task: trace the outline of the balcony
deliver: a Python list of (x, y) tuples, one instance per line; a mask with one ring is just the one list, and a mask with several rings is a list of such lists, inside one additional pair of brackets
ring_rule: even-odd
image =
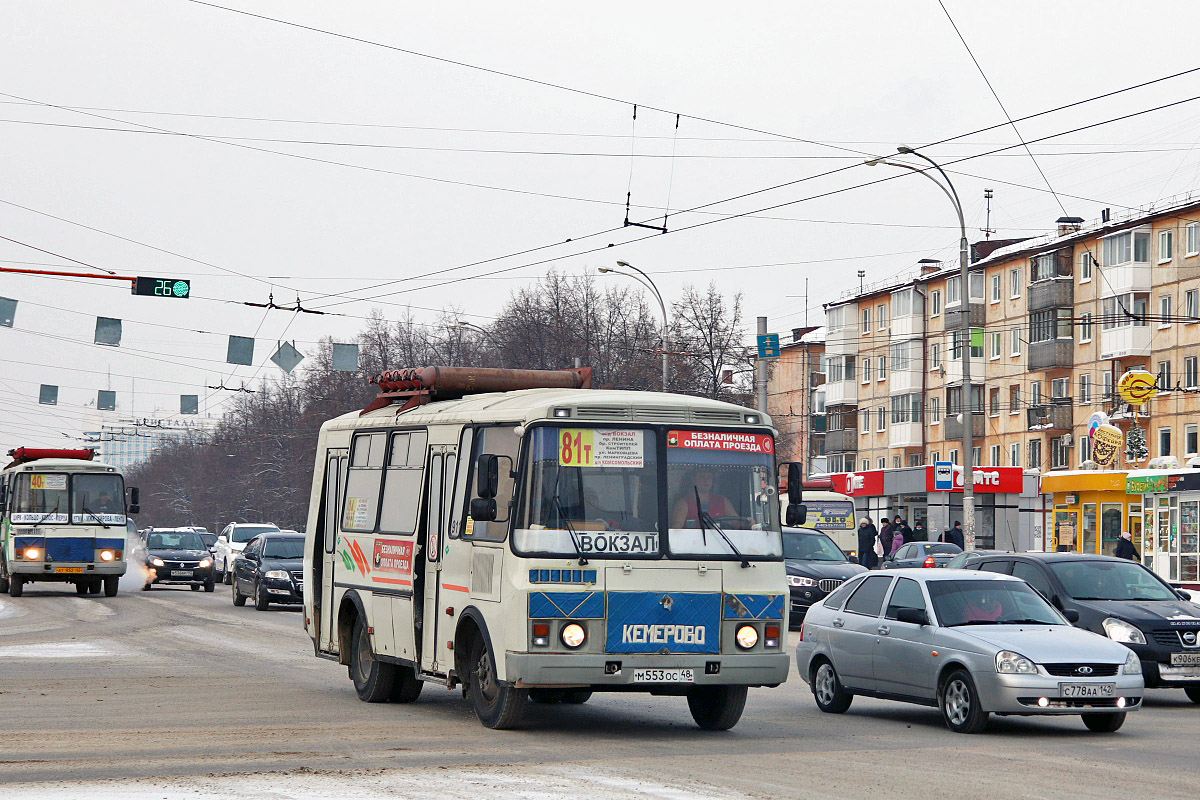
[(827, 382), (824, 386), (826, 407), (846, 405), (855, 405), (857, 401), (858, 380), (843, 380), (841, 381)]
[[(982, 300), (976, 299), (971, 302), (969, 307), (970, 323), (971, 327), (983, 327), (986, 323), (986, 307)], [(945, 330), (961, 327), (960, 305), (956, 304), (945, 306)]]
[[(962, 438), (964, 431), (964, 424), (958, 420), (958, 415), (954, 414), (946, 417), (943, 421), (943, 435), (946, 441), (956, 441)], [(983, 413), (977, 411), (972, 417), (972, 437), (982, 437), (984, 433), (985, 422)]]
[(1150, 356), (1152, 335), (1150, 327), (1144, 325), (1140, 326), (1128, 325), (1127, 326), (1100, 331), (1100, 359), (1104, 360), (1136, 356), (1141, 357)]
[(1072, 339), (1054, 339), (1029, 344), (1028, 369), (1033, 370), (1053, 369), (1058, 367), (1067, 368), (1072, 367), (1075, 344)]
[(1066, 307), (1073, 307), (1073, 280), (1069, 277), (1065, 279), (1057, 279), (1045, 280), (1030, 284), (1028, 288), (1028, 310), (1032, 312), (1049, 308)]
[(1073, 425), (1073, 409), (1068, 398), (1067, 402), (1047, 404), (1026, 408), (1027, 424), (1027, 429), (1031, 431), (1047, 431), (1053, 433), (1071, 432)]
[(825, 435), (825, 453), (831, 453), (856, 452), (858, 445), (858, 428), (847, 428), (845, 429), (827, 431)]
[(892, 370), (889, 375), (889, 392), (893, 395), (899, 394), (918, 393), (922, 392), (922, 382), (923, 372), (918, 369), (904, 369), (902, 370)]
[(1140, 262), (1132, 261), (1116, 266), (1107, 266), (1103, 268), (1104, 290), (1106, 294), (1120, 294), (1132, 292), (1146, 292), (1151, 291), (1153, 283), (1152, 265), (1148, 262)]
[(895, 448), (906, 447), (918, 447), (923, 445), (923, 425), (919, 422), (900, 422), (889, 425), (889, 447)]
[(896, 341), (920, 338), (924, 332), (924, 320), (921, 314), (911, 314), (892, 318), (890, 329), (890, 341)]
[[(941, 363), (945, 371), (943, 382), (947, 385), (961, 384), (963, 379), (962, 371), (962, 358), (956, 359), (950, 358), (951, 349), (948, 336), (944, 346), (946, 355)], [(970, 368), (973, 382), (979, 382), (984, 375), (984, 369), (985, 359), (981, 356), (975, 356), (971, 358)]]
[(826, 352), (827, 356), (846, 355), (857, 355), (859, 348), (859, 338), (861, 333), (857, 325), (843, 325), (838, 327), (828, 327), (826, 333)]

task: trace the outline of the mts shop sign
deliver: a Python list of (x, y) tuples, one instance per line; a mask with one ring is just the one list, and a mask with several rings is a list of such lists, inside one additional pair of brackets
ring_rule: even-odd
[[(975, 493), (1020, 494), (1022, 490), (1023, 478), (1023, 469), (1019, 467), (978, 467), (973, 470), (974, 479), (973, 484)], [(963, 467), (955, 466), (953, 470), (953, 492), (963, 492)], [(926, 476), (926, 491), (937, 491), (934, 465), (925, 466)]]
[(884, 472), (880, 470), (832, 474), (830, 478), (835, 492), (851, 496), (882, 496), (884, 492)]

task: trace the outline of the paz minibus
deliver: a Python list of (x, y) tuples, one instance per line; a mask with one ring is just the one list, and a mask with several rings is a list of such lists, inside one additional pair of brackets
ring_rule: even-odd
[(304, 556), (304, 623), (317, 655), (345, 664), (363, 701), (414, 701), (425, 682), (462, 687), (481, 723), (494, 729), (516, 726), (526, 702), (577, 704), (599, 691), (632, 691), (684, 697), (699, 727), (726, 730), (738, 722), (750, 687), (779, 685), (787, 676), (787, 592), (782, 554), (773, 429), (763, 414), (724, 402), (664, 393), (591, 390), (589, 369), (553, 371), (428, 367), (385, 372), (373, 379), (380, 394), (365, 410), (327, 421), (319, 434)]
[(93, 460), (94, 450), (37, 449), (24, 447), (9, 451), (12, 461), (0, 473), (0, 591), (19, 598), (26, 583), (39, 582), (73, 583), (79, 595), (103, 591), (108, 598), (117, 595), (119, 580), (127, 568), (127, 513), (137, 513), (137, 489), (130, 490), (130, 504), (126, 507), (123, 477), (118, 468)]

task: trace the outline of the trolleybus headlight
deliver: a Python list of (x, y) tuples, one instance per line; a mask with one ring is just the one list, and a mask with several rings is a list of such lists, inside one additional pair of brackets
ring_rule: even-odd
[(583, 626), (577, 623), (569, 623), (562, 628), (560, 632), (560, 639), (563, 645), (569, 649), (577, 649), (583, 645), (586, 639), (586, 632)]
[(747, 650), (751, 649), (759, 642), (759, 634), (756, 628), (750, 625), (743, 625), (737, 629), (735, 639), (737, 646), (742, 649)]
[(114, 554), (112, 550), (104, 550), (100, 552), (100, 560), (107, 562), (114, 560)]
[(151, 557), (150, 562), (153, 566), (157, 566), (159, 567), (164, 566), (164, 562), (161, 558), (157, 557)]
[(23, 555), (26, 560), (37, 560), (41, 557), (41, 553), (39, 549), (35, 547), (30, 547), (23, 550)]

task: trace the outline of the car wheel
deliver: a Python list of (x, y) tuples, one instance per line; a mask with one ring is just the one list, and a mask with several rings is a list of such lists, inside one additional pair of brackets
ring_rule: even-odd
[(1193, 703), (1200, 703), (1200, 687), (1186, 687), (1185, 690), (1186, 695)]
[(75, 583), (75, 588), (77, 595), (86, 595), (88, 592), (88, 586), (84, 581), (80, 581)]
[(1126, 717), (1126, 712), (1117, 712), (1115, 713), (1086, 713), (1081, 715), (1085, 725), (1089, 730), (1094, 732), (1109, 733), (1114, 732), (1122, 726)]
[(954, 732), (969, 734), (981, 732), (986, 726), (990, 715), (982, 709), (978, 693), (970, 676), (965, 670), (956, 670), (945, 678), (938, 696), (939, 704), (947, 727)]
[(690, 712), (697, 725), (704, 730), (720, 731), (729, 730), (739, 721), (743, 712), (748, 692), (748, 686), (704, 686), (691, 688), (686, 695)]
[(423, 687), (423, 682), (417, 678), (414, 669), (410, 667), (396, 665), (390, 698), (391, 702), (404, 703), (411, 703), (417, 700)]
[(204, 591), (210, 593), (215, 590), (215, 584), (214, 580), (210, 577), (203, 585)]
[(468, 660), (468, 693), (472, 707), (481, 723), (491, 729), (511, 729), (520, 724), (529, 690), (501, 684), (498, 679), (492, 656), (481, 635), (477, 635), (470, 648)]
[(21, 596), (23, 592), (23, 587), (25, 580), (24, 576), (18, 575), (12, 575), (9, 581), (8, 592), (10, 596), (15, 598)]
[(576, 705), (585, 703), (589, 700), (593, 693), (591, 689), (574, 689), (565, 691), (562, 700), (563, 703)]
[(191, 584), (190, 587), (191, 591), (198, 591), (202, 588), (200, 584)]
[(261, 584), (256, 582), (254, 592), (254, 605), (257, 610), (262, 611), (268, 610), (270, 603), (269, 597), (264, 590)]
[(228, 585), (232, 583), (232, 573), (230, 572), (228, 563), (226, 563), (224, 568), (221, 572), (221, 579), (224, 584)]
[(394, 687), (395, 669), (394, 665), (376, 660), (372, 651), (366, 625), (361, 617), (356, 620), (352, 640), (353, 644), (349, 668), (350, 675), (360, 700), (373, 703), (382, 702), (388, 699)]
[(109, 597), (113, 597), (117, 596), (119, 588), (119, 576), (108, 576), (103, 579), (104, 596)]
[(845, 690), (831, 662), (827, 660), (822, 660), (815, 669), (811, 683), (811, 688), (816, 703), (821, 712), (843, 714), (851, 705), (853, 698), (853, 694)]
[(235, 580), (232, 585), (232, 590), (233, 604), (238, 607), (242, 607), (246, 604), (247, 596), (239, 592), (237, 583)]

